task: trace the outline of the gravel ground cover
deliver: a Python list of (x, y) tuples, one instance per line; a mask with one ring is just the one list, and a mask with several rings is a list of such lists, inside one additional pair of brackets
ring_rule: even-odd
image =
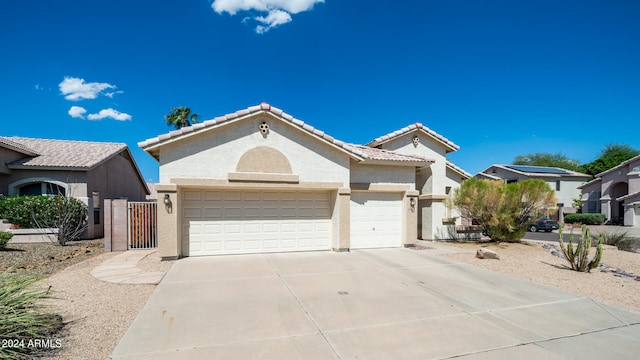
[[(62, 335), (62, 345), (56, 353), (48, 354), (50, 359), (107, 359), (117, 344), (155, 289), (157, 285), (145, 284), (118, 284), (99, 281), (89, 273), (101, 263), (120, 253), (104, 253), (72, 266), (39, 282), (42, 287), (51, 287), (57, 297), (49, 302), (52, 308), (63, 317), (65, 324)], [(156, 252), (141, 260), (146, 271), (167, 271), (173, 262), (161, 261)]]
[(20, 275), (33, 275), (44, 276), (49, 275), (102, 253), (104, 250), (104, 241), (100, 239), (98, 240), (87, 240), (68, 242), (66, 246), (61, 246), (52, 242), (50, 243), (21, 243), (15, 244), (11, 243), (7, 244), (6, 249), (0, 252), (0, 272), (8, 271), (13, 274)]
[[(524, 241), (520, 243), (490, 243), (468, 242), (437, 242), (431, 244), (456, 248), (459, 252), (441, 255), (452, 259), (534, 282), (557, 288), (575, 294), (593, 298), (604, 302), (631, 310), (640, 311), (640, 254), (632, 252), (621, 251), (612, 246), (605, 245), (600, 266), (589, 273), (583, 273), (571, 270), (568, 261), (552, 254), (549, 243), (533, 241)], [(475, 256), (477, 249), (482, 247), (495, 251), (500, 255), (500, 260), (480, 259)], [(590, 259), (595, 251), (593, 248)]]

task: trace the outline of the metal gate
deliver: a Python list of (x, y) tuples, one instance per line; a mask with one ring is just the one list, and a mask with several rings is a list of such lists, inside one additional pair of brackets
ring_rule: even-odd
[(148, 249), (157, 247), (157, 202), (128, 202), (128, 245), (129, 249)]

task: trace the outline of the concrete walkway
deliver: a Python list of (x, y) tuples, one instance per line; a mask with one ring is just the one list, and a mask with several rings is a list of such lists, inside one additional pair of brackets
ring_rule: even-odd
[(640, 314), (593, 300), (434, 255), (434, 249), (419, 250), (396, 248), (353, 251), (349, 253), (320, 252), (217, 256), (181, 259), (173, 265), (112, 353), (111, 359), (188, 359), (199, 358), (222, 359), (502, 359), (636, 359), (640, 351)]
[(132, 250), (126, 251), (105, 261), (91, 271), (91, 275), (98, 279), (106, 282), (126, 284), (159, 284), (162, 279), (165, 275), (165, 272), (146, 272), (137, 267), (137, 263), (145, 257), (157, 251), (157, 249), (151, 249), (149, 250)]

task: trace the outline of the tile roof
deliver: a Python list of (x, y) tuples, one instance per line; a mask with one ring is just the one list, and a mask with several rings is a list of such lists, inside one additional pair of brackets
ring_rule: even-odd
[(27, 138), (11, 137), (9, 140), (33, 151), (37, 155), (26, 157), (22, 159), (14, 161), (7, 165), (11, 167), (47, 167), (76, 168), (89, 169), (105, 161), (120, 152), (127, 149), (126, 144), (120, 143), (98, 142), (59, 140)]
[(375, 139), (366, 145), (372, 147), (376, 147), (379, 145), (401, 136), (402, 136), (413, 131), (420, 131), (427, 134), (433, 138), (437, 141), (441, 143), (451, 151), (455, 151), (459, 150), (459, 146), (454, 143), (445, 137), (439, 134), (420, 123), (415, 123)]
[(433, 162), (433, 160), (415, 156), (397, 154), (389, 151), (378, 151), (379, 149), (369, 151), (370, 148), (363, 146), (346, 143), (337, 139), (314, 127), (298, 119), (267, 103), (261, 103), (260, 105), (254, 106), (199, 123), (176, 130), (170, 132), (138, 143), (138, 146), (148, 152), (154, 147), (168, 141), (182, 137), (192, 133), (198, 132), (204, 129), (213, 128), (229, 121), (261, 113), (270, 113), (313, 136), (318, 138), (349, 153), (358, 158), (365, 159), (388, 161), (406, 161)]
[[(545, 167), (533, 166), (521, 167), (515, 166), (508, 164), (495, 164), (482, 171), (482, 173), (487, 174), (487, 171), (493, 167), (496, 167), (504, 170), (523, 175), (531, 177), (583, 177), (590, 178), (590, 175), (569, 170), (555, 167)], [(531, 169), (527, 171), (520, 171), (527, 169)]]
[(446, 165), (449, 168), (457, 172), (467, 179), (469, 179), (474, 176), (464, 170), (453, 163), (451, 161), (447, 160)]
[(346, 144), (352, 147), (351, 151), (359, 155), (365, 159), (384, 161), (416, 162), (428, 163), (432, 163), (436, 160), (425, 158), (420, 156), (404, 154), (382, 149), (373, 148), (365, 146), (353, 144)]
[(32, 156), (38, 155), (36, 154), (38, 153), (33, 150), (28, 148), (22, 144), (16, 142), (11, 140), (8, 138), (4, 137), (0, 137), (0, 146), (5, 147), (24, 154)]
[(595, 175), (595, 177), (601, 177), (606, 174), (610, 173), (619, 169), (635, 161), (640, 159), (640, 155), (638, 155), (623, 162), (616, 166), (612, 168), (602, 172)]

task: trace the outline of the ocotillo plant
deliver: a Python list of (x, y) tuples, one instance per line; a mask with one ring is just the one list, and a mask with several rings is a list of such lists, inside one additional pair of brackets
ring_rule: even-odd
[(590, 272), (590, 270), (597, 267), (602, 257), (602, 248), (603, 236), (601, 233), (598, 239), (598, 244), (596, 248), (596, 253), (592, 260), (588, 262), (588, 257), (592, 244), (592, 240), (589, 229), (586, 225), (582, 226), (581, 238), (578, 240), (576, 250), (573, 249), (573, 231), (571, 232), (569, 242), (565, 247), (563, 240), (563, 224), (561, 224), (559, 230), (559, 240), (560, 248), (568, 262), (570, 263), (572, 269), (581, 272)]

